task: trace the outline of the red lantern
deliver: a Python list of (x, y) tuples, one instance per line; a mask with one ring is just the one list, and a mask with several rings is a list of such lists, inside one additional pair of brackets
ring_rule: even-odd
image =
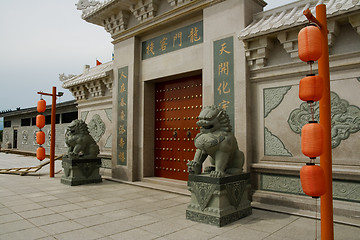
[(45, 143), (45, 134), (44, 132), (40, 130), (40, 132), (39, 130), (36, 134), (36, 138), (37, 144), (41, 145)]
[(320, 29), (318, 27), (311, 25), (308, 26), (301, 29), (298, 35), (298, 54), (300, 59), (305, 62), (312, 62), (316, 61), (320, 58), (322, 53), (321, 40), (322, 37)]
[(323, 81), (321, 77), (319, 76), (315, 76), (314, 74), (310, 74), (306, 77), (302, 79), (301, 79), (299, 87), (299, 98), (304, 101), (309, 102), (319, 101), (321, 99), (323, 91)]
[(40, 113), (45, 112), (46, 108), (46, 101), (42, 99), (38, 101), (37, 106), (37, 111)]
[(36, 121), (36, 126), (41, 129), (42, 128), (45, 126), (45, 116), (40, 114), (38, 116), (37, 114)]
[(302, 127), (301, 136), (301, 149), (304, 155), (308, 156), (310, 158), (316, 158), (316, 157), (321, 155), (323, 148), (323, 130), (322, 126), (315, 121), (312, 121), (307, 124), (306, 124)]
[(300, 175), (301, 185), (303, 190), (306, 195), (311, 196), (315, 198), (320, 196), (326, 193), (326, 187), (324, 170), (320, 166), (316, 165), (313, 163), (306, 163), (306, 165), (302, 167), (300, 171)]
[(38, 147), (37, 150), (36, 154), (37, 158), (37, 159), (41, 161), (45, 159), (46, 154), (45, 153), (45, 148), (41, 147)]

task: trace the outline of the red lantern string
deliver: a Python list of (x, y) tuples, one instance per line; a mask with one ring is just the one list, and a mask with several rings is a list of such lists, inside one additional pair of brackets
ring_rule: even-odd
[(301, 134), (301, 149), (304, 155), (310, 157), (310, 162), (301, 168), (300, 173), (300, 177), (302, 188), (304, 193), (316, 199), (315, 232), (315, 239), (317, 239), (317, 225), (318, 197), (322, 195), (326, 192), (325, 183), (325, 175), (323, 169), (315, 164), (316, 157), (321, 154), (323, 146), (322, 142), (323, 142), (322, 126), (315, 121), (314, 101), (318, 101), (322, 98), (323, 83), (321, 78), (313, 73), (312, 64), (320, 58), (322, 53), (321, 32), (318, 26), (311, 22), (309, 17), (309, 25), (301, 30), (298, 35), (298, 50), (299, 58), (309, 64), (311, 73), (301, 80), (299, 86), (299, 98), (304, 101), (308, 102), (312, 121), (303, 126)]
[[(37, 104), (37, 110), (40, 114), (36, 116), (36, 125), (39, 129), (39, 130), (36, 134), (36, 140), (39, 145), (39, 146), (37, 149), (36, 156), (39, 161), (41, 161), (45, 159), (46, 155), (45, 150), (46, 149), (41, 146), (45, 143), (45, 133), (41, 130), (45, 125), (45, 116), (42, 114), (41, 113), (45, 112), (46, 108), (46, 101), (42, 99), (42, 95), (41, 94), (40, 99)], [(39, 179), (40, 177), (40, 171), (39, 173)]]

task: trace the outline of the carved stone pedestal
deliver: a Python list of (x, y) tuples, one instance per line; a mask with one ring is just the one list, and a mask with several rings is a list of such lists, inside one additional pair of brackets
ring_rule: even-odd
[(99, 169), (101, 165), (101, 158), (89, 159), (76, 159), (72, 160), (68, 158), (64, 157), (62, 161), (62, 166), (64, 169), (64, 174), (61, 179), (61, 183), (72, 186), (79, 185), (102, 182), (102, 179), (99, 173)]
[(189, 174), (188, 188), (191, 193), (191, 201), (188, 205), (186, 212), (186, 218), (193, 221), (214, 225), (221, 227), (247, 216), (251, 215), (252, 211), (250, 203), (248, 199), (248, 186), (250, 175), (249, 173), (243, 173), (239, 175), (228, 176), (220, 178), (215, 178), (211, 177), (207, 174), (195, 175)]

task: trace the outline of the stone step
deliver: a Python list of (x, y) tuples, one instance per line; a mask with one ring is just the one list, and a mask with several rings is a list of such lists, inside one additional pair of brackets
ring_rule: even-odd
[(170, 179), (158, 177), (147, 177), (142, 179), (144, 180), (140, 181), (132, 182), (117, 180), (119, 179), (115, 179), (108, 177), (104, 177), (103, 175), (103, 178), (108, 180), (115, 181), (147, 188), (159, 190), (183, 195), (190, 196), (190, 193), (187, 188), (187, 181), (185, 181)]

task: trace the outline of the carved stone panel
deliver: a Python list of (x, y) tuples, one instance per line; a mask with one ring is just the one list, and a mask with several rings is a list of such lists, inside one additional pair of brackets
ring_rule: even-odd
[[(331, 102), (332, 124), (331, 134), (332, 136), (332, 148), (335, 148), (340, 145), (341, 141), (349, 138), (350, 134), (357, 133), (360, 129), (360, 108), (354, 105), (350, 105), (348, 101), (340, 98), (335, 92), (331, 92)], [(297, 108), (292, 111), (288, 119), (288, 123), (291, 129), (296, 133), (300, 134), (302, 126), (308, 123), (311, 117), (310, 108), (308, 104), (304, 102)], [(314, 105), (315, 115), (315, 120), (319, 121), (319, 103), (315, 101)]]
[(93, 137), (96, 142), (98, 142), (105, 132), (106, 128), (105, 124), (101, 118), (98, 114), (95, 114), (91, 120), (88, 124), (88, 127), (90, 135)]

